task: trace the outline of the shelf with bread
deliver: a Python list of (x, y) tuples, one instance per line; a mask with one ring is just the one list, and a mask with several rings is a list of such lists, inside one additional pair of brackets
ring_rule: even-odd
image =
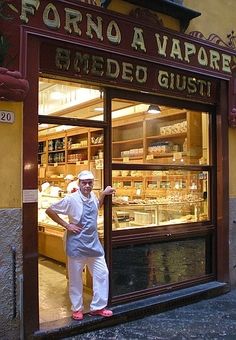
[[(164, 113), (156, 115), (141, 113), (131, 119), (117, 118), (112, 123), (112, 161), (118, 163), (131, 163), (172, 164), (199, 164), (203, 154), (202, 137), (202, 116), (197, 112), (193, 112), (174, 109), (176, 110), (168, 110), (169, 114)], [(75, 175), (81, 170), (87, 168), (91, 169), (91, 162), (97, 163), (98, 167), (102, 167), (101, 160), (103, 160), (103, 136), (102, 129), (77, 127), (58, 132), (50, 132), (50, 130), (43, 134), (39, 133), (39, 144), (38, 151), (39, 182), (47, 178), (48, 180), (53, 176), (54, 182), (56, 177), (60, 178), (69, 173)]]
[(113, 162), (124, 163), (143, 163), (166, 164), (180, 163), (187, 164), (199, 164), (199, 159), (201, 159), (203, 152), (202, 147), (202, 132), (203, 126), (201, 113), (183, 110), (168, 110), (172, 113), (163, 113), (156, 115), (144, 113), (131, 122), (128, 121), (123, 118), (113, 122), (112, 135), (112, 154)]
[[(80, 171), (94, 168), (95, 161), (99, 159), (103, 159), (103, 137), (102, 130), (93, 128), (89, 129), (79, 127), (75, 128), (69, 129), (59, 133), (56, 132), (48, 133), (44, 135), (39, 134), (38, 171), (38, 181), (39, 185), (46, 181), (50, 183), (62, 184), (64, 189), (63, 180), (67, 173), (76, 176)], [(63, 144), (63, 148), (61, 148)]]
[[(169, 224), (205, 221), (209, 220), (209, 210), (207, 197), (208, 177), (208, 173), (200, 171), (175, 170), (159, 171), (120, 171), (114, 170), (112, 179), (113, 181), (112, 185), (116, 188), (116, 193), (112, 200), (113, 204), (113, 212), (114, 218), (113, 229), (140, 227)], [(123, 216), (124, 220), (120, 219), (121, 223), (119, 227), (117, 223), (119, 219), (116, 214)], [(138, 213), (143, 216), (142, 223), (137, 219)], [(155, 219), (152, 214), (146, 212), (151, 209), (155, 212)], [(147, 218), (145, 221), (145, 214)]]
[(208, 221), (209, 219), (206, 202), (201, 198), (197, 198), (186, 200), (181, 199), (176, 201), (172, 198), (165, 199), (165, 201), (160, 199), (134, 199), (130, 201), (124, 199), (124, 197), (115, 199), (113, 202), (113, 207), (112, 211), (113, 221), (112, 226), (113, 230), (118, 230), (138, 228), (142, 227), (145, 228), (155, 226), (161, 226), (169, 224), (179, 224), (203, 221)]

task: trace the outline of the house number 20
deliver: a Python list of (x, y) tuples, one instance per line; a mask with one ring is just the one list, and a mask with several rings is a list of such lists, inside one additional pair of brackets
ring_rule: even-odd
[(15, 117), (14, 112), (8, 111), (0, 111), (0, 123), (13, 123), (15, 119)]

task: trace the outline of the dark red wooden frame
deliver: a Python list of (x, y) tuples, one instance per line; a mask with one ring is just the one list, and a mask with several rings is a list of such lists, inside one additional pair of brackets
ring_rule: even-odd
[[(228, 199), (228, 139), (227, 110), (228, 94), (227, 81), (221, 79), (218, 100), (218, 102), (215, 108), (216, 120), (216, 126), (213, 130), (212, 141), (216, 150), (216, 162), (217, 170), (215, 174), (215, 182), (217, 186), (215, 190), (216, 197), (212, 194), (212, 198), (215, 203), (215, 211), (217, 230), (216, 239), (217, 243), (216, 254), (216, 279), (220, 281), (229, 282), (228, 255), (228, 212), (229, 208)], [(38, 88), (40, 45), (40, 38), (42, 34), (34, 30), (28, 30), (22, 27), (21, 36), (20, 72), (29, 80), (30, 86), (30, 91), (24, 103), (23, 160), (23, 190), (32, 189), (37, 189), (37, 154), (38, 146), (37, 142), (38, 130)], [(37, 241), (37, 203), (25, 203), (23, 206), (23, 273), (24, 277), (23, 292), (23, 305), (24, 313), (23, 317), (24, 331), (26, 337), (34, 333), (39, 327), (38, 292), (38, 264)], [(107, 114), (110, 110), (111, 98), (119, 92), (112, 93), (108, 91), (105, 97), (106, 107), (105, 117), (106, 123), (102, 126), (105, 130), (105, 163), (109, 165), (105, 172), (105, 184), (111, 182), (111, 155), (109, 152), (109, 146), (111, 142), (110, 119)], [(107, 260), (111, 266), (111, 250), (109, 245), (112, 235), (109, 227), (105, 237), (105, 246), (107, 249)], [(178, 101), (179, 105), (189, 106), (206, 111), (209, 107), (203, 104)], [(110, 199), (107, 203), (108, 209), (105, 210), (105, 219), (109, 220), (109, 211), (112, 209)], [(135, 100), (135, 94), (130, 95), (125, 91), (120, 91), (119, 96), (126, 98), (130, 96)], [(170, 97), (168, 100), (168, 105), (176, 106), (177, 100)], [(167, 102), (167, 98), (158, 98), (158, 102)], [(147, 100), (154, 97), (143, 95), (143, 99)], [(195, 235), (199, 234), (199, 230), (195, 230)]]

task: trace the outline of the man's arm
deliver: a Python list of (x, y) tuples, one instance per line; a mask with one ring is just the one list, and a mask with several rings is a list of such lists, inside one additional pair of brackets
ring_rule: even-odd
[(111, 194), (115, 193), (115, 189), (110, 186), (107, 186), (100, 194), (98, 201), (99, 199), (99, 208), (103, 205), (105, 196), (108, 195), (113, 195)]
[(80, 225), (76, 225), (71, 223), (68, 223), (59, 216), (53, 209), (49, 207), (49, 208), (46, 209), (46, 213), (53, 221), (70, 231), (75, 233), (79, 233), (82, 229), (82, 228)]

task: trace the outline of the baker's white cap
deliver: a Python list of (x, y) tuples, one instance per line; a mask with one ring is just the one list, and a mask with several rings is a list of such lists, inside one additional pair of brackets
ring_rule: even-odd
[(85, 170), (83, 171), (81, 171), (78, 175), (78, 179), (81, 180), (90, 180), (94, 179), (94, 176), (92, 172)]
[(67, 176), (63, 179), (68, 180), (74, 180), (74, 176), (70, 174), (66, 175)]

